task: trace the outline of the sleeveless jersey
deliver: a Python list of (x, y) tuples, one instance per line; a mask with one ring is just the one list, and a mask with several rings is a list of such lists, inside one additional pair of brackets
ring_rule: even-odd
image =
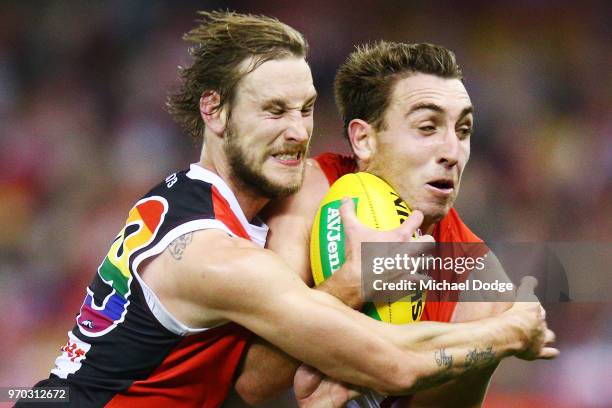
[[(230, 389), (235, 371), (250, 335), (248, 330), (231, 322), (208, 328), (189, 328), (171, 315), (139, 275), (139, 266), (162, 252), (174, 240), (192, 231), (215, 228), (264, 246), (268, 229), (264, 223), (252, 224), (248, 222), (231, 190), (220, 177), (196, 164), (192, 164), (189, 170), (172, 174), (138, 201), (129, 213), (125, 226), (117, 236), (88, 288), (74, 327), (68, 334), (68, 340), (56, 362), (49, 380), (37, 385), (70, 386), (71, 406), (88, 407), (217, 407), (222, 403)], [(206, 262), (205, 251), (201, 262)]]

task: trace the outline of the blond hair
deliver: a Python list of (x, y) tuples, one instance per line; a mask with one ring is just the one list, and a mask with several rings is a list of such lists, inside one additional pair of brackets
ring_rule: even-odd
[[(197, 13), (203, 17), (198, 21), (199, 25), (184, 35), (183, 40), (196, 44), (188, 50), (194, 61), (192, 65), (186, 68), (179, 67), (180, 86), (177, 91), (169, 96), (166, 106), (168, 111), (179, 125), (196, 140), (203, 136), (204, 124), (199, 112), (199, 100), (204, 91), (215, 90), (220, 96), (220, 104), (217, 109), (225, 107), (230, 115), (236, 88), (241, 79), (266, 61), (294, 56), (306, 59), (308, 51), (308, 44), (300, 32), (274, 18), (259, 15), (243, 14), (227, 11), (219, 11), (207, 12), (201, 11)], [(252, 61), (246, 70), (240, 68), (241, 63), (251, 57)]]

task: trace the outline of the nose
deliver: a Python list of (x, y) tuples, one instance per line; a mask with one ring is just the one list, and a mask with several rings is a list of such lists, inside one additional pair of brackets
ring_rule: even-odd
[(310, 137), (310, 131), (312, 128), (312, 118), (307, 117), (303, 117), (300, 112), (295, 112), (291, 117), (284, 133), (285, 140), (301, 143), (307, 141)]
[(454, 128), (450, 128), (445, 132), (438, 151), (438, 157), (437, 162), (443, 165), (448, 168), (452, 168), (457, 164), (459, 160), (460, 150), (460, 141), (455, 132)]

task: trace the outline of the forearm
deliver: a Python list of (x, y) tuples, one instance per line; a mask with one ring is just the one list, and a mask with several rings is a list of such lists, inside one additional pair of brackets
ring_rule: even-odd
[[(434, 386), (460, 376), (466, 372), (493, 365), (502, 358), (508, 356), (521, 349), (523, 345), (516, 329), (511, 326), (506, 319), (486, 319), (476, 323), (465, 323), (451, 324), (424, 322), (403, 326), (383, 325), (363, 315), (358, 315), (357, 319), (363, 323), (363, 327), (358, 330), (350, 325), (334, 326), (333, 330), (317, 338), (325, 338), (328, 345), (332, 342), (343, 346), (333, 348), (321, 346), (321, 353), (306, 352), (304, 348), (296, 352), (296, 357), (318, 368), (329, 376), (361, 386), (372, 388), (380, 392), (392, 394), (406, 394)], [(391, 340), (388, 344), (371, 341), (371, 336), (363, 333), (364, 329), (371, 334)], [(302, 342), (289, 339), (289, 343), (298, 344)], [(309, 330), (322, 325), (313, 323)], [(367, 351), (359, 345), (368, 344)], [(331, 308), (328, 315), (332, 319), (333, 312)], [(309, 320), (305, 319), (302, 324), (309, 325)], [(307, 334), (295, 333), (299, 337)], [(288, 352), (294, 347), (287, 347)], [(316, 332), (322, 333), (319, 327)]]
[[(332, 325), (326, 335), (321, 335), (321, 329), (325, 322), (334, 321), (334, 316), (341, 312), (338, 304), (330, 301), (328, 313), (318, 318), (304, 310), (301, 324), (296, 328), (295, 339), (284, 338), (289, 353), (315, 330), (319, 334), (318, 339), (325, 338), (328, 345), (332, 343), (342, 345), (332, 350), (322, 347), (314, 360), (312, 351), (305, 353), (307, 348), (300, 347), (295, 356), (331, 376), (340, 380), (358, 385), (372, 388), (384, 393), (405, 394), (434, 386), (460, 376), (468, 371), (493, 365), (502, 358), (512, 354), (523, 346), (519, 330), (506, 319), (485, 319), (475, 323), (463, 323), (453, 324), (429, 322), (421, 322), (405, 326), (385, 325), (359, 313), (351, 314), (352, 319), (347, 320), (338, 315), (338, 325)], [(260, 372), (252, 378), (259, 377), (264, 380), (272, 374), (277, 378), (268, 383), (267, 391), (264, 384), (259, 388), (260, 395), (257, 399), (266, 399), (279, 391), (279, 387), (290, 381), (296, 361), (280, 353), (272, 353), (265, 349), (254, 349), (253, 354), (246, 357), (258, 362), (249, 365)], [(369, 345), (369, 353), (355, 346), (364, 342)], [(321, 294), (323, 299), (329, 299), (326, 295)], [(267, 368), (268, 363), (267, 359), (271, 359), (271, 364)], [(277, 373), (285, 378), (276, 377)]]
[[(432, 363), (430, 359), (424, 360), (420, 357), (431, 355), (431, 351), (409, 352), (410, 361), (405, 366), (412, 373), (403, 373), (405, 380), (412, 376), (412, 382), (406, 381), (395, 388), (387, 387), (387, 391), (380, 389), (374, 389), (380, 393), (398, 395), (411, 394), (426, 387), (435, 385), (439, 382), (444, 381), (458, 375), (457, 379), (445, 383), (442, 387), (438, 386), (435, 391), (422, 393), (415, 398), (419, 406), (426, 407), (448, 406), (475, 407), (479, 406), (483, 399), (490, 376), (497, 365), (488, 363), (495, 358), (491, 354), (492, 350), (487, 350), (484, 354), (477, 349), (467, 353), (468, 363), (464, 359), (455, 365), (463, 366), (462, 370), (453, 369), (452, 352), (445, 351), (434, 354), (435, 366), (442, 371), (446, 371), (448, 375), (437, 378), (422, 370)], [(325, 403), (331, 400), (339, 401), (337, 406), (351, 398), (351, 387), (342, 386), (340, 382), (330, 378), (325, 379), (313, 388), (312, 377), (307, 370), (296, 373), (294, 388), (297, 396), (303, 404), (310, 404)], [(461, 406), (448, 401), (462, 402)], [(391, 379), (395, 385), (397, 379)], [(427, 329), (437, 330), (431, 326)], [(478, 332), (477, 335), (483, 335), (483, 332)], [(454, 396), (448, 394), (455, 392)], [(484, 368), (478, 369), (479, 365)]]
[[(439, 386), (418, 392), (411, 400), (411, 406), (418, 407), (459, 407), (463, 408), (480, 407), (484, 400), (489, 383), (498, 364), (478, 370), (473, 370), (457, 378)], [(453, 323), (474, 321), (497, 316), (508, 310), (513, 304), (500, 302), (491, 303), (485, 302), (460, 302), (456, 306), (452, 319)]]
[(450, 324), (426, 322), (410, 326), (423, 326), (418, 330), (409, 332), (403, 340), (410, 350), (413, 381), (407, 389), (392, 392), (396, 394), (412, 393), (435, 386), (469, 373), (495, 366), (502, 358), (512, 355), (524, 348), (525, 344), (521, 331), (509, 319), (491, 318), (472, 323), (464, 323)]
[[(235, 383), (235, 389), (244, 401), (251, 405), (258, 405), (274, 397), (291, 386), (295, 373), (301, 362), (293, 358), (263, 339), (256, 338), (249, 347), (243, 361), (240, 374)], [(350, 287), (343, 291), (341, 285), (328, 285), (322, 284), (316, 290), (328, 293), (355, 309), (359, 309), (362, 304), (360, 300), (359, 292)]]
[[(480, 351), (492, 345), (496, 359), (509, 354), (518, 341), (510, 337), (501, 339), (513, 344), (504, 344), (492, 335), (509, 331), (505, 320), (492, 321), (488, 324), (447, 324), (426, 322), (402, 326), (384, 324), (350, 309), (328, 294), (310, 289), (297, 277), (288, 271), (288, 266), (276, 256), (238, 240), (223, 243), (228, 246), (222, 250), (211, 250), (206, 269), (202, 272), (196, 255), (198, 251), (193, 252), (195, 269), (185, 269), (183, 276), (191, 273), (196, 282), (204, 277), (205, 284), (185, 282), (183, 298), (194, 297), (194, 306), (206, 299), (202, 308), (194, 310), (194, 317), (206, 314), (209, 318), (219, 316), (242, 325), (297, 359), (317, 368), (328, 375), (346, 382), (384, 392), (402, 393), (412, 391), (416, 384), (432, 382), (441, 377), (453, 377), (464, 371), (465, 354), (476, 346)], [(446, 347), (446, 354), (452, 353), (455, 362), (451, 367), (436, 365), (434, 351)], [(204, 242), (207, 247), (227, 238), (221, 234), (202, 234), (212, 240)], [(240, 270), (240, 277), (227, 284), (227, 277), (236, 273)], [(482, 359), (471, 362), (475, 366), (482, 365)], [(193, 324), (200, 326), (207, 324), (204, 320)], [(194, 234), (194, 243), (199, 241)]]

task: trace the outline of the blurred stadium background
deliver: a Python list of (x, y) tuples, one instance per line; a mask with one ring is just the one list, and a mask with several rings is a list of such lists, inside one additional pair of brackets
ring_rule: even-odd
[[(332, 83), (335, 70), (357, 43), (378, 39), (437, 43), (453, 49), (464, 69), (466, 84), (476, 108), (476, 131), (472, 141), (472, 155), (457, 206), (465, 221), (479, 235), (489, 241), (557, 241), (612, 242), (612, 3), (604, 1), (554, 2), (543, 0), (439, 2), (415, 1), (245, 1), (227, 2), (213, 1), (111, 0), (107, 1), (2, 1), (0, 12), (0, 386), (26, 386), (46, 377), (80, 306), (84, 290), (134, 201), (168, 174), (197, 160), (199, 151), (163, 110), (166, 93), (176, 84), (177, 65), (190, 63), (180, 36), (192, 26), (196, 10), (226, 8), (274, 16), (304, 32), (311, 46), (310, 60), (320, 96), (316, 110), (313, 152), (347, 151), (333, 100)], [(608, 302), (548, 306), (550, 324), (557, 333), (562, 355), (557, 361), (528, 363), (512, 360), (504, 362), (495, 377), (486, 406), (612, 407), (612, 304)]]

